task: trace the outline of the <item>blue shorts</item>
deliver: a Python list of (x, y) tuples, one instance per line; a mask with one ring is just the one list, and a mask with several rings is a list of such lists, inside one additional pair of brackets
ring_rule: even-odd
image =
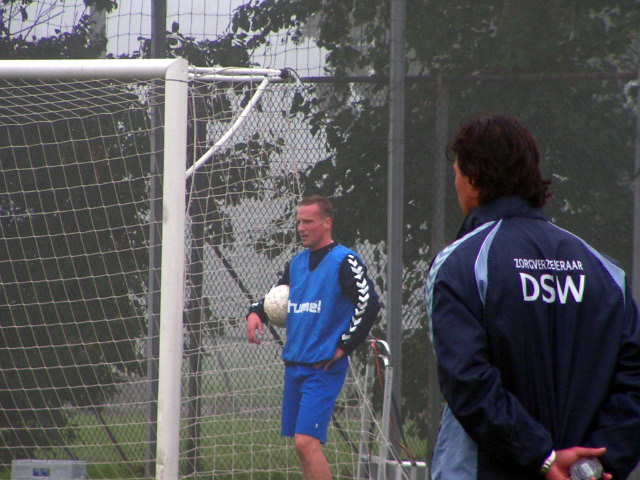
[(287, 364), (285, 368), (285, 378), (282, 413), (282, 436), (292, 437), (296, 434), (304, 434), (319, 439), (322, 443), (326, 443), (328, 426), (332, 416), (335, 402), (344, 384), (350, 360), (345, 356), (330, 366), (326, 372), (321, 368), (316, 368), (308, 364)]

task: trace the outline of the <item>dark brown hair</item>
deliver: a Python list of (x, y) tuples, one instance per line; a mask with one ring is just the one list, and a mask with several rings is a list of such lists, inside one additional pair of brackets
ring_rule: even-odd
[(305, 205), (310, 205), (317, 204), (319, 208), (321, 213), (325, 216), (333, 220), (335, 215), (333, 206), (329, 199), (325, 197), (317, 195), (313, 195), (308, 197), (303, 197), (299, 204), (300, 206)]
[(535, 140), (530, 133), (516, 118), (500, 115), (477, 116), (463, 124), (455, 137), (447, 147), (447, 159), (456, 161), (461, 172), (468, 177), (471, 185), (478, 189), (478, 204), (486, 204), (502, 196), (519, 195), (536, 207), (542, 207), (550, 195), (548, 188), (551, 183), (551, 179), (542, 179), (539, 168), (540, 156)]

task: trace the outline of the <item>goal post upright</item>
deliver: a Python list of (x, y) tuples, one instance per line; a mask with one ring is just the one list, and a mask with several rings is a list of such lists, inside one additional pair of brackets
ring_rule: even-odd
[(181, 375), (183, 344), (182, 323), (184, 303), (185, 250), (186, 186), (184, 174), (186, 162), (187, 124), (188, 65), (185, 59), (173, 62), (166, 70), (164, 148), (162, 260), (161, 281), (159, 382), (158, 387), (158, 424), (156, 466), (156, 480), (177, 480), (179, 472), (179, 451), (181, 396)]

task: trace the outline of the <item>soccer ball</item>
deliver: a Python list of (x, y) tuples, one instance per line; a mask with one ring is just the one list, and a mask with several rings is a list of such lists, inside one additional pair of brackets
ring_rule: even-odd
[(264, 300), (264, 310), (271, 323), (279, 327), (285, 327), (287, 315), (289, 294), (289, 285), (277, 285), (268, 292)]

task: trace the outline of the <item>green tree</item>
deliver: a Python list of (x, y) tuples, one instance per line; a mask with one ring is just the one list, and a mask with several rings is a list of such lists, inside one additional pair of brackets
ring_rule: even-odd
[[(22, 86), (24, 93), (31, 92), (44, 103), (29, 106), (30, 113), (21, 118), (7, 115), (16, 98), (0, 101), (0, 112), (12, 123), (0, 121), (0, 142), (11, 147), (14, 154), (2, 154), (0, 266), (3, 287), (1, 292), (0, 315), (3, 319), (0, 354), (3, 365), (0, 424), (8, 429), (3, 438), (7, 447), (46, 447), (59, 436), (71, 435), (73, 431), (64, 429), (68, 421), (60, 407), (66, 405), (98, 407), (113, 395), (122, 375), (142, 372), (137, 342), (144, 330), (144, 276), (139, 272), (147, 262), (146, 234), (140, 222), (140, 204), (144, 205), (146, 190), (143, 164), (148, 162), (149, 140), (136, 131), (116, 132), (117, 127), (142, 125), (145, 120), (108, 102), (108, 88), (86, 90), (79, 94), (68, 91), (66, 99), (60, 102), (61, 85)], [(114, 145), (104, 144), (101, 135), (122, 140)], [(54, 427), (62, 429), (52, 437), (46, 432)], [(103, 112), (97, 116), (94, 109), (100, 102)], [(138, 100), (135, 95), (129, 94), (132, 107)], [(127, 160), (134, 154), (141, 160), (136, 163)], [(0, 450), (6, 461), (8, 451)], [(66, 117), (64, 109), (74, 112)], [(112, 122), (103, 121), (106, 114)], [(32, 122), (36, 115), (41, 122)]]
[[(441, 159), (435, 158), (437, 93), (435, 84), (439, 74), (448, 96), (448, 137), (452, 136), (461, 120), (478, 112), (500, 112), (518, 116), (540, 141), (546, 175), (553, 176), (553, 197), (546, 211), (556, 223), (584, 237), (597, 248), (619, 259), (628, 272), (631, 264), (631, 218), (633, 166), (633, 112), (625, 92), (626, 79), (592, 78), (597, 74), (637, 71), (639, 10), (635, 1), (587, 0), (528, 2), (524, 0), (466, 1), (406, 1), (406, 73), (411, 76), (406, 83), (404, 244), (405, 288), (405, 331), (402, 410), (423, 436), (429, 430), (424, 413), (427, 379), (426, 369), (406, 368), (418, 358), (426, 358), (428, 348), (424, 307), (420, 304), (426, 266), (435, 253), (431, 245), (434, 165)], [(366, 86), (337, 82), (330, 87), (323, 84), (314, 99), (299, 107), (308, 116), (312, 131), (326, 133), (329, 155), (306, 172), (307, 190), (332, 196), (342, 217), (349, 220), (337, 225), (337, 237), (347, 244), (363, 241), (384, 247), (386, 228), (384, 213), (371, 208), (386, 201), (388, 107), (384, 82)], [(327, 74), (338, 80), (353, 74), (386, 77), (389, 73), (389, 1), (349, 0), (255, 0), (236, 10), (231, 29), (246, 40), (248, 48), (257, 48), (269, 41), (271, 33), (286, 31), (294, 43), (310, 34), (326, 52)], [(453, 189), (448, 178), (446, 233), (451, 241), (461, 220)], [(306, 27), (313, 19), (314, 31)]]
[[(114, 394), (125, 375), (143, 372), (139, 343), (144, 327), (146, 278), (141, 273), (147, 263), (146, 233), (139, 223), (144, 209), (149, 160), (149, 139), (141, 130), (148, 121), (140, 107), (141, 99), (134, 91), (120, 91), (121, 102), (129, 102), (130, 111), (110, 102), (109, 96), (122, 88), (115, 85), (85, 84), (85, 90), (76, 90), (74, 85), (51, 82), (21, 82), (16, 88), (22, 96), (3, 95), (0, 99), (0, 143), (2, 147), (0, 187), (0, 319), (0, 362), (3, 366), (0, 381), (0, 427), (3, 431), (0, 458), (4, 464), (16, 457), (29, 458), (39, 449), (67, 445), (74, 439), (63, 406), (89, 407), (100, 417), (100, 407)], [(17, 11), (25, 21), (30, 0), (3, 0), (0, 10), (0, 59), (95, 58), (105, 46), (92, 38), (90, 20), (84, 16), (71, 31), (40, 39), (12, 33), (11, 23)], [(88, 0), (84, 3), (111, 10), (115, 3)], [(118, 138), (119, 142), (103, 142), (107, 137)], [(124, 161), (133, 156), (138, 162)]]
[[(0, 427), (3, 431), (0, 460), (7, 462), (13, 457), (30, 457), (39, 449), (69, 444), (74, 438), (63, 406), (93, 407), (96, 413), (118, 390), (117, 386), (128, 374), (144, 374), (140, 343), (146, 332), (146, 299), (149, 235), (143, 221), (149, 213), (148, 180), (152, 158), (145, 95), (114, 83), (85, 82), (89, 89), (75, 92), (74, 86), (52, 82), (20, 82), (19, 91), (32, 103), (9, 96), (0, 98), (0, 145), (6, 148), (0, 158), (3, 174), (0, 181), (0, 276), (3, 287), (0, 291), (0, 361), (4, 367), (0, 379)], [(187, 323), (194, 331), (201, 328), (193, 323), (207, 321), (211, 332), (221, 332), (224, 325), (211, 317), (206, 300), (202, 296), (202, 242), (207, 241), (221, 257), (221, 245), (233, 245), (233, 228), (224, 210), (261, 195), (260, 183), (267, 178), (276, 194), (288, 180), (267, 175), (271, 155), (281, 152), (284, 140), (268, 132), (257, 132), (247, 140), (228, 146), (199, 171), (190, 190), (190, 216), (193, 225), (191, 257), (195, 265), (186, 277), (195, 294), (189, 296)], [(105, 49), (105, 40), (94, 37), (90, 18), (82, 17), (70, 31), (43, 38), (26, 35), (19, 27), (26, 19), (43, 25), (49, 18), (28, 19), (30, 0), (2, 0), (0, 7), (0, 59), (34, 59), (97, 58)], [(234, 120), (232, 104), (237, 96), (243, 107), (256, 89), (250, 84), (236, 86), (195, 82), (191, 92), (187, 159), (199, 158), (211, 145), (210, 130), (212, 122), (230, 125)], [(175, 23), (167, 34), (166, 57), (184, 57), (197, 66), (231, 65), (250, 66), (249, 55), (243, 39), (230, 35), (202, 42), (182, 34)], [(85, 0), (85, 4), (112, 11), (116, 2), (101, 0)], [(141, 50), (130, 56), (137, 58), (150, 56), (150, 39), (143, 39)], [(187, 338), (187, 354), (199, 354), (201, 347)], [(23, 116), (15, 116), (16, 102), (23, 102)], [(109, 104), (111, 94), (119, 95), (120, 105)], [(215, 199), (223, 191), (224, 201)]]
[[(34, 0), (0, 0), (0, 59), (40, 59), (87, 58), (98, 58), (105, 46), (105, 39), (94, 38), (91, 31), (91, 22), (88, 16), (82, 17), (70, 32), (57, 31), (55, 36), (39, 38), (35, 35), (34, 31), (38, 25), (46, 24), (50, 19), (46, 13), (34, 18), (29, 19), (28, 8)], [(113, 11), (117, 3), (113, 0), (83, 0), (86, 6), (91, 6), (97, 10)], [(31, 21), (29, 28), (22, 28), (23, 22)], [(57, 2), (53, 0), (52, 7)], [(61, 5), (64, 0), (58, 0)]]

